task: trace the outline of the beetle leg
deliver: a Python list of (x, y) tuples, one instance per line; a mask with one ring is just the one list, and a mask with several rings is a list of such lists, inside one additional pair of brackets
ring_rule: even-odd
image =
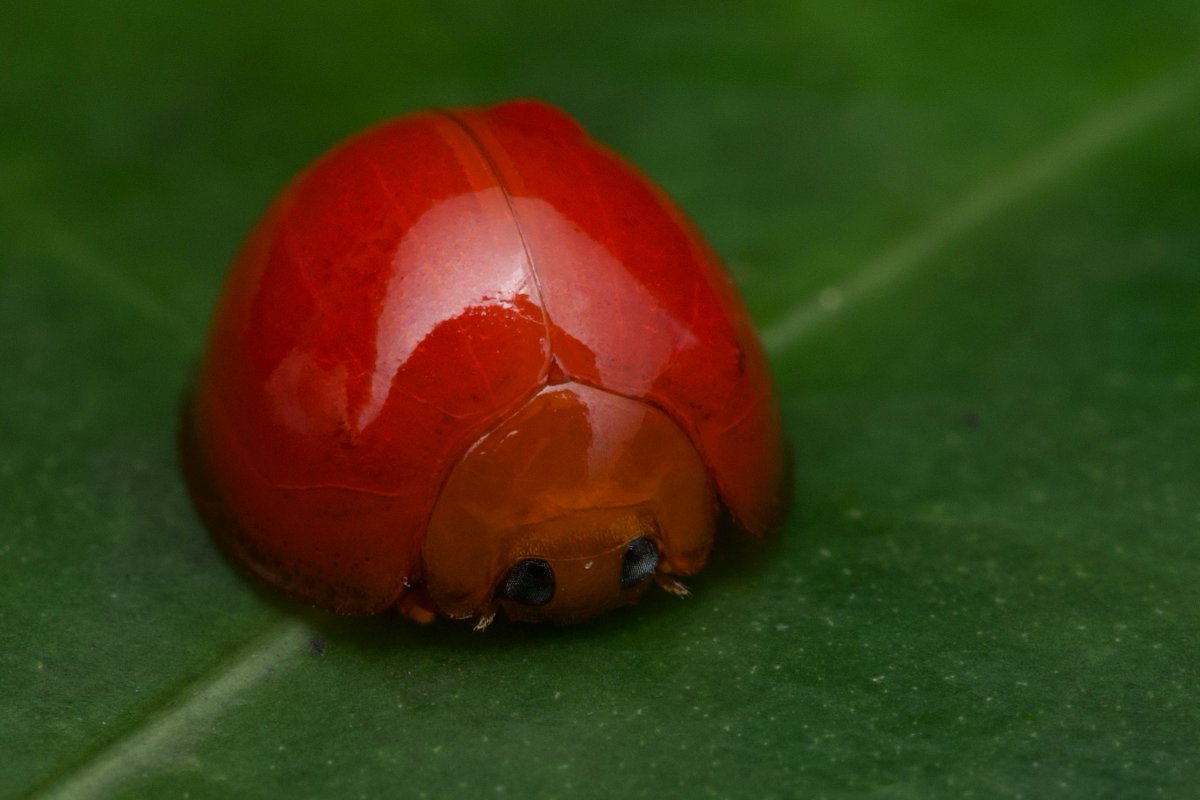
[(407, 619), (420, 624), (430, 624), (437, 616), (436, 607), (426, 591), (422, 586), (407, 591), (395, 605), (397, 612)]
[(489, 607), (479, 615), (478, 619), (473, 629), (476, 632), (482, 632), (488, 628), (494, 620), (496, 615), (496, 609), (494, 605)]
[(674, 578), (663, 573), (655, 573), (655, 580), (661, 588), (680, 598), (688, 597), (691, 591), (683, 584)]

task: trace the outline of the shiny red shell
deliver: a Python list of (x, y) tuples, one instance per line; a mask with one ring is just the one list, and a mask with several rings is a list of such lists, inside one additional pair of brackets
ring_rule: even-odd
[[(198, 491), (216, 535), (230, 553), (257, 575), (296, 598), (345, 614), (368, 614), (395, 604), (424, 579), (422, 548), (438, 496), (465, 453), (550, 386), (589, 387), (663, 411), (692, 442), (718, 496), (739, 526), (758, 536), (771, 532), (782, 509), (783, 455), (778, 411), (763, 353), (736, 291), (708, 244), (663, 193), (622, 159), (594, 141), (565, 113), (542, 103), (521, 100), (489, 108), (423, 112), (384, 123), (339, 144), (293, 180), (265, 213), (235, 261), (220, 300), (195, 396), (191, 426)], [(472, 559), (470, 544), (452, 552), (452, 558)]]

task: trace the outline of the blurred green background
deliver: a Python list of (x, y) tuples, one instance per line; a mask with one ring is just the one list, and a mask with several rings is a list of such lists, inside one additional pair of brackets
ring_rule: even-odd
[[(1194, 3), (1001, 3), (559, 4), (169, 4), (8, 3), (0, 14), (0, 755), (0, 796), (231, 797), (842, 797), (1194, 797), (1200, 773), (1200, 159), (1200, 8)], [(430, 105), (488, 103), (521, 95), (557, 102), (668, 188), (726, 257), (768, 342), (796, 460), (795, 508), (780, 538), (767, 546), (727, 540), (686, 603), (663, 596), (568, 631), (499, 624), (481, 637), (458, 625), (336, 619), (277, 600), (241, 577), (215, 550), (187, 501), (174, 458), (177, 414), (226, 265), (251, 222), (286, 179), (334, 141), (376, 120)]]

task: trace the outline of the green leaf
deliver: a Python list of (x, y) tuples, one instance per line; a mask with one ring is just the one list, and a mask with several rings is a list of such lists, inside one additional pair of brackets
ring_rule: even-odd
[[(6, 10), (0, 38), (0, 618), (0, 797), (665, 796), (1190, 796), (1200, 776), (1200, 222), (1200, 80), (1195, 3), (1123, 4), (802, 4), (659, 7), (345, 4), (253, 9), (238, 3), (171, 5), (135, 1), (117, 6), (61, 1)], [(727, 257), (769, 344), (796, 459), (795, 509), (775, 542), (726, 541), (685, 602), (662, 596), (570, 630), (498, 624), (483, 636), (447, 622), (420, 629), (388, 617), (347, 621), (293, 606), (242, 577), (215, 549), (190, 506), (175, 460), (177, 417), (226, 265), (255, 216), (289, 176), (334, 141), (375, 120), (425, 106), (479, 103), (530, 94), (560, 104), (673, 192)]]

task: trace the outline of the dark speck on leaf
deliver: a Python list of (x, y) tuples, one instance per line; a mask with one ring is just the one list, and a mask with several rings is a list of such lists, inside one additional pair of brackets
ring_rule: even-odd
[(968, 428), (974, 429), (979, 427), (981, 423), (979, 415), (975, 411), (971, 411), (964, 414), (962, 420), (963, 424)]
[(313, 637), (309, 643), (309, 649), (313, 654), (322, 656), (326, 653), (327, 644), (326, 640), (322, 637)]

